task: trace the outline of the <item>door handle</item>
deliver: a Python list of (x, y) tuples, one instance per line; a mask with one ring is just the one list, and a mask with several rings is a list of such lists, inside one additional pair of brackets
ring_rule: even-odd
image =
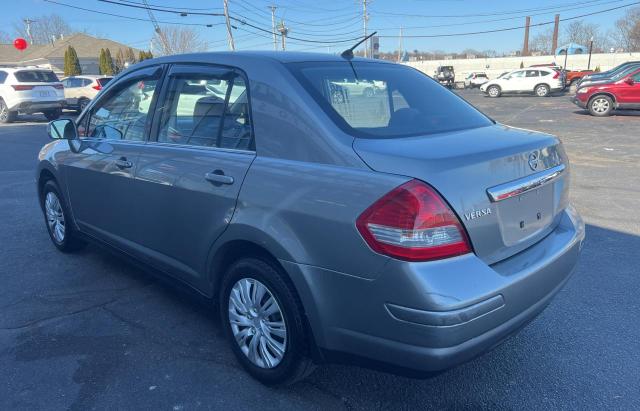
[(204, 177), (206, 180), (216, 185), (224, 184), (226, 185), (230, 185), (234, 183), (233, 177), (225, 175), (222, 170), (214, 170), (216, 171), (206, 173)]
[(121, 157), (121, 158), (116, 160), (115, 163), (116, 166), (121, 169), (131, 168), (133, 165), (133, 163), (132, 162), (127, 160), (125, 157)]

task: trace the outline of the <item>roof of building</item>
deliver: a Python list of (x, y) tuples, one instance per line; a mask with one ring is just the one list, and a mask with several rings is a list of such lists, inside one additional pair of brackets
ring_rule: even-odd
[[(5, 63), (9, 62), (14, 63), (28, 62), (42, 59), (63, 58), (65, 52), (70, 45), (75, 49), (79, 59), (86, 58), (98, 58), (100, 49), (104, 49), (109, 48), (113, 58), (119, 49), (127, 50), (129, 46), (107, 39), (102, 39), (91, 36), (84, 33), (77, 33), (57, 40), (50, 44), (44, 45), (30, 45), (25, 51), (17, 51), (12, 44), (0, 44), (0, 62)], [(139, 51), (134, 48), (136, 54)]]

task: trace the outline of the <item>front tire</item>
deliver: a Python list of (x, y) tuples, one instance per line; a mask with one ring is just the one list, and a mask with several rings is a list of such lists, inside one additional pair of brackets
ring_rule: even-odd
[(56, 120), (62, 115), (62, 110), (60, 109), (53, 109), (51, 110), (47, 110), (43, 112), (43, 113), (47, 119), (47, 120), (51, 121)]
[(550, 91), (550, 90), (549, 86), (545, 84), (537, 85), (534, 91), (537, 97), (546, 97), (549, 95)]
[(500, 97), (501, 94), (501, 90), (499, 86), (492, 85), (487, 88), (487, 93), (489, 97), (495, 98)]
[(599, 117), (603, 117), (608, 116), (612, 113), (614, 108), (614, 104), (613, 100), (609, 97), (605, 95), (594, 96), (589, 102), (588, 105), (588, 109), (591, 115)]
[(247, 258), (237, 262), (228, 269), (222, 281), (219, 301), (223, 327), (235, 356), (245, 370), (256, 379), (266, 385), (286, 385), (295, 383), (310, 374), (314, 367), (313, 363), (309, 357), (310, 346), (302, 306), (292, 286), (286, 281), (284, 273), (272, 263), (256, 258)]
[(73, 228), (68, 210), (65, 202), (56, 183), (50, 179), (44, 185), (41, 197), (42, 204), (41, 204), (50, 239), (59, 250), (66, 253), (76, 251), (84, 247), (86, 243), (80, 239)]

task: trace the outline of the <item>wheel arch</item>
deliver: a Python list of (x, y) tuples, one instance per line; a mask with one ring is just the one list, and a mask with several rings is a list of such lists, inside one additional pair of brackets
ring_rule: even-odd
[(587, 106), (596, 98), (600, 96), (606, 96), (612, 99), (614, 105), (618, 105), (615, 97), (612, 93), (603, 91), (598, 91), (589, 97), (587, 104)]
[(54, 172), (47, 167), (42, 167), (38, 172), (37, 187), (40, 203), (42, 203), (42, 197), (45, 184), (49, 181), (53, 181), (56, 185), (60, 186)]
[(545, 82), (540, 82), (535, 85), (533, 91), (535, 92), (536, 89), (540, 86), (546, 86), (549, 90), (549, 92), (551, 92), (551, 88), (550, 84), (549, 84)]

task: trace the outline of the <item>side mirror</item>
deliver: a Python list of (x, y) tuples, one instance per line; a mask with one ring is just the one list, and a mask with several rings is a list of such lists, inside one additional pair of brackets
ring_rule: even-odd
[(74, 121), (69, 119), (60, 119), (49, 122), (47, 126), (47, 133), (51, 139), (57, 139), (78, 140), (78, 133), (76, 125)]
[(627, 77), (629, 78), (626, 78), (624, 82), (629, 85), (634, 85), (635, 83), (634, 79), (631, 77)]

